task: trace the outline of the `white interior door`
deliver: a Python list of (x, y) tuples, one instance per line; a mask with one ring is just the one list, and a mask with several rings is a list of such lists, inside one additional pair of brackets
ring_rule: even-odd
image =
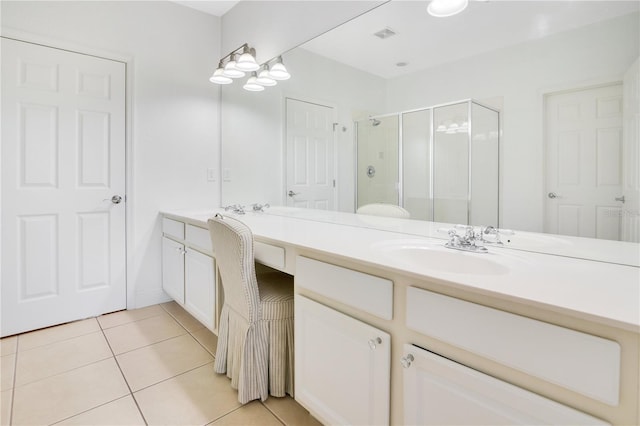
[(546, 99), (546, 199), (545, 232), (585, 237), (619, 240), (621, 227), (623, 162), (622, 157), (622, 84), (614, 84), (607, 86), (548, 95)]
[(125, 236), (125, 63), (2, 38), (2, 248), (2, 315), (1, 332), (4, 336), (126, 308)]
[(332, 107), (286, 98), (286, 192), (287, 206), (333, 210), (335, 203), (334, 156), (334, 111)]
[(623, 115), (624, 125), (623, 129), (624, 145), (623, 151), (624, 165), (623, 192), (625, 199), (622, 215), (622, 233), (621, 237), (622, 241), (640, 242), (640, 59), (637, 59), (625, 74), (623, 81), (623, 88), (624, 110)]

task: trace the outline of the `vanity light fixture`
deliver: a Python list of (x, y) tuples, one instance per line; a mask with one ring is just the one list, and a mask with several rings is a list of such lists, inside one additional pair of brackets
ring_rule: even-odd
[(222, 61), (220, 61), (218, 67), (210, 78), (209, 80), (214, 83), (223, 85), (232, 83), (233, 82), (232, 78), (228, 77), (223, 74), (224, 72)]
[(428, 4), (427, 10), (429, 14), (435, 17), (447, 17), (455, 15), (463, 11), (468, 5), (468, 0), (433, 0)]
[(245, 43), (220, 59), (218, 66), (209, 80), (213, 83), (223, 85), (232, 83), (234, 79), (244, 77), (246, 71), (251, 73), (249, 78), (243, 86), (244, 89), (250, 91), (263, 91), (265, 87), (274, 86), (277, 84), (277, 80), (288, 80), (291, 76), (284, 65), (281, 56), (272, 59), (260, 65), (256, 61), (256, 50)]
[(272, 65), (269, 72), (270, 77), (275, 80), (286, 80), (291, 77), (289, 73), (283, 63), (281, 56), (276, 59), (277, 62)]
[(265, 87), (257, 82), (257, 74), (254, 70), (249, 78), (243, 87), (245, 90), (257, 92), (258, 91), (262, 91), (266, 88)]
[(259, 71), (258, 76), (256, 80), (257, 83), (263, 86), (275, 86), (278, 82), (270, 76), (270, 70), (268, 64), (263, 65), (263, 69)]
[(257, 71), (260, 67), (257, 63), (255, 57), (255, 49), (251, 48), (245, 44), (244, 47), (243, 52), (237, 60), (235, 67), (240, 70), (249, 72), (253, 71)]
[(236, 57), (236, 53), (232, 53), (230, 56), (230, 60), (227, 63), (224, 68), (223, 75), (227, 77), (234, 78), (240, 78), (245, 76), (245, 72), (238, 68), (237, 69)]

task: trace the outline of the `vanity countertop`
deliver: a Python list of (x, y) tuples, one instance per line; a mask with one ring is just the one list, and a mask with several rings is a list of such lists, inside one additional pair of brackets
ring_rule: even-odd
[[(490, 246), (489, 253), (481, 254), (442, 249), (444, 240), (407, 231), (407, 227), (416, 226), (433, 228), (443, 224), (413, 224), (417, 221), (331, 212), (324, 216), (316, 211), (301, 213), (304, 217), (296, 217), (294, 208), (288, 216), (284, 207), (268, 213), (247, 212), (243, 215), (230, 214), (221, 209), (212, 209), (205, 211), (164, 211), (162, 215), (207, 228), (207, 220), (217, 212), (237, 217), (251, 228), (256, 240), (283, 246), (311, 250), (342, 257), (413, 277), (436, 281), (461, 289), (530, 305), (634, 332), (640, 332), (640, 267)], [(461, 265), (478, 263), (498, 266), (489, 272), (480, 267), (479, 273), (466, 272), (462, 269), (433, 267), (389, 251), (394, 247), (420, 247), (432, 245), (438, 253), (445, 252), (447, 260), (458, 254)], [(534, 234), (536, 242), (544, 242), (545, 234)], [(348, 221), (367, 222), (370, 227)], [(578, 244), (580, 239), (569, 239), (571, 244)], [(549, 236), (549, 238), (563, 240), (563, 236)]]

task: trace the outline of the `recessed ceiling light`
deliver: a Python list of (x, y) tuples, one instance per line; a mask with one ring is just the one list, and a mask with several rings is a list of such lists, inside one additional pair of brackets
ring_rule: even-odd
[(387, 27), (373, 34), (377, 37), (381, 39), (385, 39), (390, 37), (396, 35), (395, 31)]
[(429, 14), (435, 17), (447, 17), (452, 16), (461, 12), (468, 6), (468, 0), (432, 0), (429, 4), (427, 10)]

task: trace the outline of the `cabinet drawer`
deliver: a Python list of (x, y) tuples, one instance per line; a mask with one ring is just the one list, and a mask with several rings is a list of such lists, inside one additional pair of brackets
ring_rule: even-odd
[(265, 265), (282, 271), (285, 267), (285, 250), (284, 248), (256, 241), (254, 243), (254, 256), (255, 260)]
[(191, 225), (186, 225), (186, 238), (187, 244), (210, 252), (212, 251), (212, 247), (210, 234), (208, 229), (206, 229)]
[(569, 329), (420, 289), (409, 287), (407, 291), (407, 326), (411, 329), (446, 342), (513, 368), (611, 405), (617, 405), (619, 400), (620, 372), (620, 346), (616, 342)]
[(162, 227), (163, 233), (178, 239), (184, 239), (185, 235), (185, 224), (182, 222), (174, 220), (167, 218), (163, 218)]
[(296, 271), (295, 280), (297, 285), (369, 313), (387, 320), (391, 320), (393, 312), (393, 283), (389, 280), (330, 264), (298, 256), (296, 262)]

